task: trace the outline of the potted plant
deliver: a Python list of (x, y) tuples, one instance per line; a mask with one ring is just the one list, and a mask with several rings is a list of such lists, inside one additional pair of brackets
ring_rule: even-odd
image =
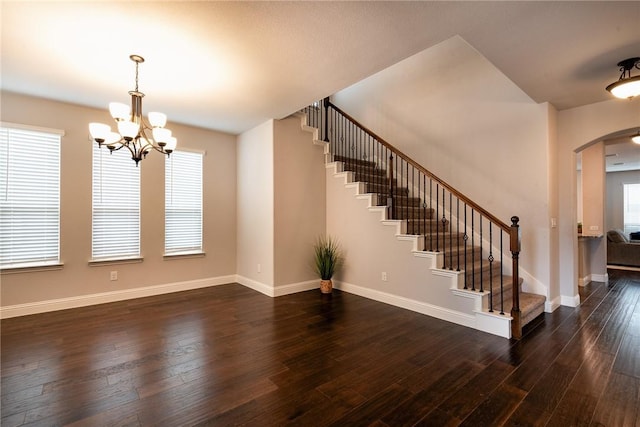
[(327, 236), (327, 237), (319, 237), (314, 245), (314, 266), (316, 273), (320, 276), (321, 280), (320, 286), (321, 292), (327, 294), (332, 292), (332, 278), (337, 269), (341, 266), (342, 260), (342, 253), (336, 240)]

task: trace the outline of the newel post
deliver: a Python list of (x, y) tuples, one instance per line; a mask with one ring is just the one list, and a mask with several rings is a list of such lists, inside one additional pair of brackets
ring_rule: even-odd
[(324, 114), (324, 142), (329, 142), (328, 131), (328, 127), (329, 117), (328, 112), (330, 101), (329, 97), (327, 97), (323, 99)]
[(519, 219), (516, 215), (511, 218), (512, 223), (510, 227), (510, 250), (512, 254), (512, 278), (513, 300), (513, 306), (511, 311), (511, 315), (513, 319), (511, 325), (512, 337), (519, 340), (522, 336), (521, 314), (519, 304), (519, 294), (520, 290), (519, 285), (519, 255), (521, 248), (521, 237), (519, 225), (518, 226)]

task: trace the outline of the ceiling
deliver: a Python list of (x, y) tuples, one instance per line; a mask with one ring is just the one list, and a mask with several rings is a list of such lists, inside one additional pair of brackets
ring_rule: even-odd
[(625, 136), (609, 139), (604, 141), (605, 147), (605, 170), (608, 172), (617, 172), (633, 170), (640, 170), (640, 145), (631, 142), (629, 136)]
[(140, 90), (148, 95), (144, 99), (145, 111), (160, 110), (172, 121), (239, 134), (270, 118), (282, 118), (313, 101), (333, 93), (455, 35), (461, 36), (536, 102), (550, 102), (560, 110), (611, 99), (603, 87), (619, 78), (618, 60), (640, 55), (640, 1), (590, 1), (406, 2), (303, 2), (73, 1), (66, 2), (1, 1), (2, 89), (105, 109), (109, 101), (128, 102), (127, 91), (134, 88), (134, 66), (128, 55), (135, 53), (147, 58), (140, 68)]

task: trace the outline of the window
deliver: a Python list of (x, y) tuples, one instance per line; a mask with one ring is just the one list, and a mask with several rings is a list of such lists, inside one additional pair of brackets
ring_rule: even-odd
[(94, 142), (93, 147), (92, 208), (92, 257), (94, 261), (113, 259), (140, 258), (140, 166), (137, 167), (128, 150), (123, 149), (110, 153), (108, 149), (99, 147)]
[(60, 264), (60, 146), (62, 131), (48, 130), (34, 130), (37, 128), (1, 126), (0, 131), (0, 268), (24, 267)]
[(635, 184), (624, 184), (624, 232), (627, 236), (632, 232), (640, 231), (640, 183)]
[(202, 164), (203, 154), (199, 153), (180, 151), (175, 151), (165, 161), (165, 251), (166, 255), (185, 253), (202, 252)]

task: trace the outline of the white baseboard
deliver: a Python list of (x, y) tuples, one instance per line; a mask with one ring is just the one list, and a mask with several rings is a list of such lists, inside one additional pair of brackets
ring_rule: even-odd
[(239, 275), (229, 275), (210, 278), (179, 282), (129, 289), (64, 298), (0, 307), (0, 319), (29, 315), (114, 302), (184, 291), (225, 284), (237, 283), (271, 297), (275, 297), (319, 288), (319, 280), (313, 280), (285, 285), (274, 288), (273, 287)]
[(236, 275), (235, 281), (247, 287), (270, 297), (276, 297), (309, 290), (317, 288), (319, 289), (319, 279), (312, 280), (284, 285), (274, 287), (240, 275)]
[(235, 281), (240, 284), (263, 294), (271, 297), (275, 297), (274, 289), (272, 285), (265, 284), (249, 278), (239, 275), (235, 275)]
[(94, 305), (164, 294), (232, 283), (236, 281), (236, 275), (223, 276), (157, 285), (144, 287), (100, 293), (22, 304), (0, 307), (0, 319), (4, 319), (14, 317), (48, 312)]
[(388, 304), (424, 314), (443, 320), (473, 328), (475, 327), (475, 320), (474, 316), (447, 309), (422, 302), (391, 294), (359, 286), (344, 282), (334, 282), (335, 287), (343, 291)]
[(609, 280), (608, 275), (607, 273), (603, 274), (591, 274), (591, 278), (593, 282), (594, 281), (608, 283)]
[(500, 336), (507, 338), (511, 337), (511, 316), (502, 316), (478, 311), (473, 314), (469, 314), (453, 310), (423, 302), (375, 290), (344, 282), (334, 282), (335, 287), (343, 291), (388, 304), (416, 312), (463, 326)]
[(274, 296), (276, 297), (295, 293), (302, 292), (314, 289), (320, 289), (320, 281), (321, 280), (317, 279), (301, 282), (284, 285), (278, 286), (274, 290)]
[(578, 285), (581, 286), (585, 286), (589, 284), (592, 280), (592, 275), (590, 274), (586, 276), (578, 279)]
[(544, 311), (548, 313), (551, 313), (561, 305), (561, 297), (559, 296), (551, 300), (547, 299), (546, 303), (545, 301), (545, 306)]
[(580, 298), (579, 294), (577, 294), (572, 297), (570, 296), (560, 296), (560, 304), (564, 306), (573, 307), (578, 307), (580, 304)]
[(511, 322), (512, 318), (509, 314), (502, 315), (480, 311), (475, 311), (476, 323), (475, 329), (505, 338), (511, 338)]

